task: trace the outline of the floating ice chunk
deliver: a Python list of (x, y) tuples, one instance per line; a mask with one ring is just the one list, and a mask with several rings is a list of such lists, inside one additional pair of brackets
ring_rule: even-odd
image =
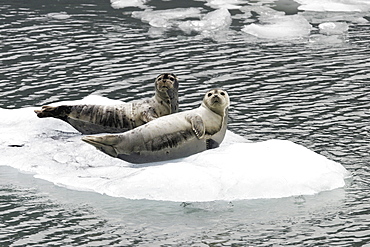
[(238, 9), (242, 7), (241, 4), (245, 4), (245, 1), (239, 0), (207, 0), (207, 2), (205, 5), (209, 6), (212, 8), (219, 9), (217, 8), (234, 9)]
[(321, 13), (315, 12), (305, 12), (301, 14), (311, 23), (319, 24), (325, 22), (341, 22), (362, 23), (368, 23), (368, 19), (367, 21), (363, 16), (364, 14), (360, 12), (343, 13), (333, 12), (319, 12)]
[(273, 16), (268, 19), (264, 18), (270, 23), (264, 24), (254, 24), (246, 25), (242, 30), (242, 31), (260, 38), (273, 39), (290, 39), (307, 37), (310, 33), (312, 27), (304, 17), (297, 15), (292, 15), (290, 16)]
[(309, 37), (309, 42), (312, 44), (317, 45), (330, 46), (341, 45), (346, 42), (345, 37), (344, 39), (343, 35), (328, 35), (318, 34), (314, 34)]
[(365, 12), (370, 10), (370, 1), (366, 0), (295, 0), (302, 5), (298, 7), (299, 10), (312, 11), (324, 11), (345, 12)]
[(135, 11), (132, 13), (132, 17), (140, 19), (144, 22), (149, 23), (151, 26), (156, 27), (168, 28), (176, 24), (176, 21), (179, 20), (189, 18), (199, 18), (201, 14), (199, 8), (176, 8), (178, 9), (162, 10), (155, 10), (147, 9), (144, 11)]
[(328, 35), (339, 35), (344, 33), (348, 31), (348, 24), (344, 22), (328, 22), (324, 23), (321, 23), (319, 26), (320, 33)]
[(49, 18), (61, 20), (70, 18), (71, 16), (65, 12), (62, 12), (58, 13), (50, 13), (45, 16)]
[[(288, 141), (275, 140), (253, 143), (234, 133), (227, 131), (224, 141), (219, 148), (210, 150), (181, 159), (166, 162), (135, 165), (108, 156), (81, 141), (81, 135), (69, 125), (57, 119), (39, 119), (33, 111), (37, 108), (11, 109), (0, 109), (0, 151), (1, 155), (0, 164), (10, 166), (26, 172), (33, 173), (36, 177), (47, 180), (57, 185), (77, 190), (92, 191), (103, 194), (134, 199), (144, 199), (174, 201), (191, 201), (237, 200), (259, 198), (274, 198), (313, 194), (345, 186), (345, 180), (350, 174), (343, 166), (301, 146)], [(111, 103), (111, 101), (94, 95), (95, 101)], [(69, 104), (83, 103), (83, 101), (70, 101)], [(85, 101), (90, 102), (91, 98)]]
[(111, 6), (116, 9), (129, 7), (133, 7), (146, 8), (145, 2), (146, 4), (147, 0), (111, 0)]
[(179, 28), (186, 33), (190, 33), (193, 31), (206, 34), (207, 33), (214, 33), (212, 32), (228, 29), (228, 28), (231, 24), (232, 20), (231, 15), (227, 9), (223, 8), (216, 10), (209, 13), (205, 15), (202, 19), (198, 21), (199, 20), (186, 21), (179, 24)]

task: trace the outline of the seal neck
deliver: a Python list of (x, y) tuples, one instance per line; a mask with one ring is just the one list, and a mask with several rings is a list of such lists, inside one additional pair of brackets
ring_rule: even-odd
[(228, 107), (226, 107), (222, 110), (217, 110), (209, 108), (203, 101), (201, 104), (202, 108), (203, 107), (210, 110), (211, 111), (220, 116), (223, 118), (225, 117), (226, 114), (227, 116), (228, 111)]
[(167, 106), (170, 112), (169, 112), (170, 114), (178, 112), (178, 97), (171, 97), (166, 93), (168, 92), (161, 92), (157, 90), (154, 97), (157, 102), (163, 102), (166, 104), (162, 104), (166, 106)]

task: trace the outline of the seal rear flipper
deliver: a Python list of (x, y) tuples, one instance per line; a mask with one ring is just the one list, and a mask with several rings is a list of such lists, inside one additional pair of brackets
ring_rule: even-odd
[(118, 153), (114, 146), (117, 142), (117, 140), (118, 138), (114, 136), (101, 136), (103, 137), (95, 136), (86, 136), (82, 137), (82, 140), (92, 145), (98, 149), (99, 150), (113, 157), (117, 157), (118, 155)]
[(55, 107), (49, 106), (42, 106), (41, 110), (34, 110), (34, 111), (37, 115), (39, 118), (52, 117), (64, 120), (65, 122), (68, 115), (71, 111), (72, 106), (67, 106), (64, 105)]
[(216, 141), (212, 139), (207, 139), (206, 142), (206, 148), (207, 150), (210, 149), (218, 148), (219, 147), (219, 143)]

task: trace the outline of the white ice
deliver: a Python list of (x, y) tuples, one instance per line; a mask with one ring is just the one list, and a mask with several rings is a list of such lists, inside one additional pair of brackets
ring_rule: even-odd
[(111, 6), (116, 9), (130, 7), (146, 8), (147, 6), (144, 4), (148, 1), (146, 0), (111, 0)]
[(132, 17), (140, 19), (144, 22), (149, 23), (153, 27), (168, 28), (174, 26), (179, 20), (187, 18), (199, 18), (201, 11), (197, 8), (175, 8), (177, 9), (161, 10), (155, 10), (147, 9), (144, 11), (135, 11), (132, 13)]
[(209, 6), (216, 9), (220, 8), (233, 9), (239, 9), (243, 6), (241, 5), (246, 3), (245, 2), (244, 0), (207, 0), (207, 2), (205, 5)]
[(365, 12), (370, 11), (370, 1), (366, 0), (294, 0), (300, 4), (302, 5), (298, 7), (299, 10), (312, 11), (322, 11), (343, 12)]
[(227, 8), (222, 8), (208, 13), (199, 20), (190, 20), (183, 22), (179, 24), (179, 28), (186, 33), (190, 33), (194, 31), (198, 33), (206, 34), (211, 34), (215, 32), (228, 29), (232, 21), (231, 15)]
[[(1, 156), (0, 165), (7, 165), (28, 173), (32, 173), (35, 177), (47, 180), (57, 185), (76, 190), (91, 191), (116, 197), (123, 197), (131, 199), (144, 199), (174, 201), (193, 201), (236, 200), (262, 198), (275, 198), (302, 195), (310, 195), (345, 186), (345, 180), (350, 174), (343, 166), (302, 146), (289, 141), (279, 140), (272, 140), (254, 143), (248, 142), (245, 138), (228, 131), (225, 140), (219, 148), (210, 150), (181, 159), (166, 162), (135, 165), (110, 157), (81, 141), (81, 135), (66, 123), (56, 119), (38, 119), (33, 111), (34, 107), (19, 109), (0, 109), (0, 150)], [(86, 99), (77, 102), (112, 103), (108, 99), (97, 96), (91, 96)]]
[(312, 27), (308, 21), (303, 17), (299, 15), (289, 15), (285, 16), (281, 15), (271, 15), (273, 16), (263, 17), (264, 24), (255, 24), (253, 23), (245, 26), (242, 30), (244, 32), (259, 38), (272, 39), (282, 39), (282, 40), (307, 38), (310, 34)]
[(319, 26), (320, 33), (327, 35), (339, 35), (343, 34), (348, 31), (348, 24), (344, 22), (323, 22), (325, 23), (321, 23)]
[(48, 18), (62, 20), (70, 18), (71, 16), (65, 12), (61, 12), (57, 13), (49, 13), (45, 16)]

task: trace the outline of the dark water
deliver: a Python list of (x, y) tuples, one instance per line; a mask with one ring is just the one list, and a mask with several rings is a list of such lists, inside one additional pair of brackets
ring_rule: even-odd
[[(264, 200), (181, 204), (172, 202), (138, 201), (64, 189), (21, 173), (9, 167), (0, 167), (0, 241), (2, 246), (254, 246), (363, 246), (370, 241), (370, 199), (369, 192), (370, 178), (369, 159), (370, 143), (369, 125), (370, 93), (370, 23), (348, 21), (349, 29), (341, 43), (310, 42), (305, 39), (297, 41), (257, 40), (241, 32), (244, 22), (240, 10), (229, 10), (234, 20), (229, 29), (208, 38), (194, 33), (186, 34), (175, 28), (155, 30), (141, 20), (131, 17), (132, 11), (143, 11), (137, 8), (113, 9), (109, 1), (20, 1), (0, 0), (0, 107), (9, 109), (46, 104), (57, 101), (79, 99), (94, 92), (110, 98), (129, 100), (150, 96), (152, 92), (152, 81), (160, 72), (169, 71), (179, 75), (181, 108), (188, 109), (198, 105), (204, 91), (213, 87), (224, 87), (229, 93), (232, 100), (229, 129), (252, 140), (287, 139), (303, 145), (343, 165), (353, 174), (352, 183), (345, 188), (312, 196)], [(147, 5), (162, 9), (201, 6), (205, 12), (213, 10), (199, 1), (189, 1), (180, 5), (174, 1), (152, 1)], [(312, 23), (315, 29), (311, 33), (316, 35), (318, 23)]]

